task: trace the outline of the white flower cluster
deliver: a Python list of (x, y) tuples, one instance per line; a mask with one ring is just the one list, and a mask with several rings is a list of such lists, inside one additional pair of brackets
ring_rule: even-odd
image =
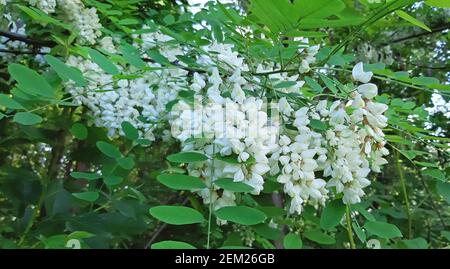
[[(143, 43), (135, 45), (140, 46), (143, 52), (153, 49), (158, 49), (159, 53), (163, 56), (167, 58), (171, 63), (177, 60), (176, 56), (184, 54), (182, 50), (178, 44), (170, 44), (173, 38), (160, 32), (161, 31), (155, 31), (157, 32), (144, 33), (139, 36)], [(146, 26), (144, 26), (143, 29), (150, 29)], [(135, 34), (134, 37), (138, 37)], [(145, 53), (144, 56), (148, 56)]]
[[(188, 169), (190, 175), (204, 178), (207, 187), (199, 192), (205, 203), (213, 202), (216, 209), (225, 206), (234, 205), (235, 196), (232, 192), (224, 191), (219, 195), (217, 186), (211, 183), (211, 179), (228, 178), (236, 182), (243, 182), (253, 188), (252, 194), (259, 194), (263, 187), (264, 181), (263, 177), (270, 169), (268, 156), (277, 146), (276, 142), (278, 127), (270, 122), (262, 99), (251, 97), (245, 97), (245, 94), (234, 94), (232, 98), (224, 98), (219, 95), (219, 88), (228, 88), (227, 83), (234, 85), (231, 90), (236, 92), (241, 85), (237, 86), (246, 80), (241, 80), (238, 72), (228, 78), (226, 82), (221, 79), (215, 67), (208, 81), (210, 85), (208, 90), (209, 96), (205, 103), (201, 95), (197, 95), (195, 104), (193, 108), (184, 101), (179, 102), (172, 111), (173, 119), (171, 123), (173, 136), (182, 142), (182, 150), (201, 152), (209, 156), (220, 156), (215, 161), (209, 160), (202, 163), (189, 164)], [(195, 90), (199, 90), (207, 86), (202, 75), (196, 74), (191, 87)], [(211, 195), (210, 188), (214, 189)]]
[(284, 185), (284, 190), (292, 199), (291, 201), (290, 212), (301, 212), (303, 203), (307, 202), (323, 204), (326, 200), (328, 191), (325, 187), (326, 183), (323, 179), (316, 177), (315, 171), (324, 167), (325, 162), (327, 159), (327, 150), (322, 147), (323, 136), (306, 126), (310, 123), (309, 116), (319, 116), (315, 113), (309, 113), (308, 107), (303, 107), (294, 112), (293, 109), (285, 109), (290, 106), (284, 97), (279, 101), (280, 109), (285, 116), (290, 116), (294, 115), (293, 125), (296, 127), (297, 131), (289, 130), (285, 131), (280, 137), (279, 142), (279, 148), (271, 157), (271, 175), (278, 175), (277, 180)]
[(28, 0), (29, 4), (35, 6), (45, 13), (47, 13), (47, 14), (55, 12), (56, 4), (56, 0)]
[(47, 14), (55, 13), (65, 22), (72, 24), (79, 31), (78, 36), (78, 40), (80, 43), (84, 43), (92, 45), (97, 43), (97, 39), (101, 36), (101, 30), (100, 32), (101, 25), (95, 8), (86, 8), (81, 0), (28, 0), (29, 4), (35, 6)]
[[(196, 98), (196, 103), (193, 108), (185, 102), (178, 103), (173, 112), (172, 135), (182, 142), (182, 151), (196, 151), (204, 153), (210, 156), (217, 155), (222, 158), (233, 157), (231, 162), (219, 160), (209, 161), (199, 164), (189, 164), (188, 169), (190, 175), (197, 176), (205, 179), (207, 187), (199, 192), (205, 203), (213, 202), (215, 209), (225, 206), (234, 205), (235, 196), (232, 192), (226, 191), (217, 192), (219, 188), (210, 182), (211, 179), (228, 178), (236, 182), (241, 182), (245, 183), (253, 188), (253, 194), (259, 194), (263, 188), (264, 177), (270, 170), (269, 156), (278, 150), (279, 146), (277, 140), (279, 127), (277, 118), (273, 116), (269, 119), (267, 112), (269, 108), (262, 99), (247, 96), (243, 89), (252, 92), (263, 90), (259, 84), (262, 80), (256, 76), (246, 80), (241, 74), (250, 70), (244, 59), (237, 52), (233, 51), (233, 46), (229, 44), (213, 43), (202, 48), (206, 53), (198, 58), (197, 63), (206, 66), (217, 66), (212, 68), (208, 79), (202, 74), (194, 73), (190, 89), (197, 93)], [(294, 82), (289, 86), (279, 89), (280, 93), (298, 92), (305, 82), (298, 81), (299, 75), (288, 76), (287, 73), (269, 74), (269, 79), (276, 81)], [(313, 63), (318, 50), (318, 45), (299, 50), (305, 54), (302, 64), (309, 69), (309, 63)], [(259, 64), (256, 68), (257, 73), (269, 72), (278, 69), (275, 64)], [(222, 68), (226, 72), (232, 72), (231, 76), (222, 78), (218, 68)], [(203, 101), (200, 94), (203, 90), (208, 97), (206, 104), (200, 105)], [(226, 98), (221, 95), (226, 92), (230, 95)], [(215, 172), (211, 178), (211, 171)]]
[[(380, 172), (380, 166), (387, 163), (383, 156), (389, 154), (384, 145), (384, 135), (381, 129), (387, 125), (387, 118), (383, 114), (388, 106), (372, 101), (378, 91), (376, 84), (369, 83), (373, 73), (364, 72), (362, 63), (358, 63), (353, 70), (353, 80), (361, 83), (343, 100), (329, 101), (323, 100), (314, 105), (300, 107), (284, 98), (268, 105), (262, 100), (265, 90), (261, 76), (252, 75), (246, 59), (240, 56), (230, 44), (213, 43), (201, 48), (204, 52), (194, 60), (198, 65), (205, 67), (207, 71), (186, 71), (185, 64), (177, 59), (189, 52), (188, 48), (173, 45), (172, 38), (157, 31), (138, 35), (142, 41), (133, 45), (144, 52), (143, 57), (151, 50), (156, 50), (170, 61), (181, 66), (159, 69), (160, 64), (149, 61), (148, 66), (156, 70), (144, 73), (140, 78), (115, 80), (90, 60), (71, 56), (67, 63), (80, 69), (90, 85), (82, 88), (69, 83), (67, 89), (79, 103), (86, 105), (91, 111), (96, 125), (107, 127), (111, 136), (122, 134), (120, 126), (123, 121), (128, 121), (141, 130), (141, 135), (153, 141), (156, 137), (155, 130), (159, 123), (169, 123), (172, 136), (182, 143), (182, 151), (194, 151), (203, 153), (213, 158), (203, 162), (189, 164), (187, 168), (189, 174), (204, 179), (207, 188), (198, 191), (205, 203), (213, 202), (214, 209), (235, 204), (236, 197), (233, 192), (220, 189), (212, 181), (222, 178), (247, 184), (253, 188), (252, 194), (257, 195), (262, 191), (265, 177), (272, 175), (284, 186), (284, 192), (291, 197), (290, 212), (300, 214), (305, 204), (325, 204), (333, 188), (336, 194), (342, 193), (344, 203), (358, 203), (364, 194), (363, 189), (371, 183), (367, 178), (370, 171)], [(276, 64), (264, 62), (255, 66), (256, 73), (270, 72), (266, 77), (274, 83), (284, 82), (287, 87), (276, 87), (279, 93), (298, 93), (305, 82), (299, 79), (301, 75), (290, 75), (272, 71), (280, 69)], [(318, 51), (318, 46), (305, 47), (298, 51), (305, 57), (301, 61), (300, 73), (308, 71)], [(117, 53), (112, 38), (103, 38), (99, 43), (106, 52)], [(283, 125), (267, 111), (273, 104), (282, 114)], [(137, 72), (133, 66), (119, 67), (120, 71), (125, 74)], [(178, 98), (168, 116), (166, 105)], [(326, 125), (326, 130), (316, 131), (316, 124)], [(163, 138), (167, 137), (168, 131), (164, 130)]]
[[(293, 118), (292, 124), (297, 130), (288, 130), (280, 136), (279, 150), (271, 156), (271, 174), (278, 175), (278, 182), (284, 184), (284, 190), (291, 198), (290, 213), (301, 213), (303, 205), (307, 202), (314, 204), (324, 204), (328, 196), (328, 188), (335, 188), (336, 193), (343, 193), (343, 202), (347, 204), (359, 203), (364, 193), (363, 189), (371, 183), (367, 178), (370, 171), (380, 172), (380, 166), (388, 162), (382, 157), (390, 153), (384, 146), (384, 135), (381, 129), (387, 125), (387, 119), (382, 114), (388, 109), (385, 104), (377, 103), (372, 100), (377, 94), (377, 86), (369, 82), (372, 76), (372, 72), (364, 72), (362, 63), (358, 63), (353, 70), (353, 80), (365, 83), (358, 86), (354, 92), (350, 93), (352, 99), (347, 102), (339, 100), (332, 103), (329, 108), (326, 100), (321, 100), (315, 107), (303, 107), (295, 111), (283, 97), (280, 101), (278, 106), (286, 119)], [(325, 123), (328, 128), (323, 135), (312, 130), (307, 126), (313, 121)], [(330, 178), (328, 182), (323, 179)]]
[[(67, 83), (66, 90), (71, 93), (77, 103), (83, 104), (89, 108), (92, 114), (95, 124), (98, 126), (106, 127), (110, 136), (114, 136), (118, 134), (123, 135), (121, 124), (124, 121), (128, 121), (141, 131), (142, 137), (153, 141), (155, 138), (153, 131), (164, 117), (163, 115), (166, 110), (167, 103), (175, 99), (177, 96), (178, 91), (188, 86), (184, 79), (187, 75), (187, 71), (180, 69), (163, 69), (144, 73), (143, 76), (135, 79), (124, 79), (114, 82), (112, 75), (108, 74), (96, 64), (90, 60), (75, 56), (70, 56), (66, 63), (71, 66), (76, 67), (81, 71), (88, 82), (87, 87), (77, 87), (71, 82)], [(115, 52), (114, 44), (110, 38), (104, 37), (100, 42), (105, 50), (111, 52)], [(149, 63), (149, 67), (160, 67), (160, 64)], [(135, 71), (132, 66), (126, 73)], [(141, 120), (138, 116), (142, 116), (146, 120)], [(117, 66), (123, 72), (123, 67)]]

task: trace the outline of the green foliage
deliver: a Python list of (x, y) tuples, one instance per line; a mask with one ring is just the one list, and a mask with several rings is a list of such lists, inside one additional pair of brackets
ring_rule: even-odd
[[(447, 247), (450, 241), (449, 121), (442, 108), (433, 114), (428, 111), (437, 92), (447, 103), (450, 95), (448, 41), (448, 0), (427, 0), (422, 3), (411, 0), (385, 1), (380, 2), (332, 0), (253, 0), (232, 4), (209, 3), (199, 13), (191, 14), (189, 8), (174, 1), (82, 1), (87, 8), (95, 7), (102, 26), (102, 37), (107, 36), (120, 43), (114, 54), (101, 46), (78, 42), (82, 34), (59, 13), (47, 14), (26, 1), (20, 0), (0, 7), (1, 11), (10, 12), (17, 22), (25, 23), (26, 41), (1, 39), (3, 44), (20, 43), (13, 51), (0, 52), (0, 210), (0, 248), (70, 248), (69, 239), (79, 240), (82, 248), (122, 248), (183, 249), (208, 248), (237, 249), (282, 247), (286, 249), (319, 248), (370, 248), (371, 239), (377, 240), (383, 248), (419, 249)], [(241, 162), (236, 151), (229, 155), (182, 151), (173, 139), (160, 139), (167, 123), (138, 116), (111, 115), (118, 118), (117, 134), (112, 134), (98, 124), (99, 110), (89, 114), (78, 102), (94, 93), (121, 92), (121, 79), (145, 79), (148, 74), (156, 75), (182, 68), (191, 83), (194, 73), (209, 73), (211, 66), (199, 64), (192, 59), (207, 55), (201, 47), (214, 42), (231, 44), (236, 51), (256, 64), (276, 63), (273, 74), (260, 74), (253, 67), (241, 71), (244, 78), (256, 75), (265, 92), (243, 89), (247, 95), (266, 97), (270, 103), (286, 96), (296, 110), (324, 99), (330, 105), (336, 96), (345, 98), (355, 91), (356, 82), (351, 79), (351, 70), (356, 62), (364, 61), (364, 71), (371, 71), (379, 92), (376, 101), (387, 105), (388, 126), (383, 130), (390, 155), (381, 173), (370, 175), (371, 186), (364, 189), (366, 194), (359, 204), (344, 205), (340, 194), (330, 191), (328, 203), (304, 207), (300, 216), (289, 212), (290, 196), (283, 195), (283, 189), (274, 176), (264, 175), (264, 189), (259, 192), (246, 183), (212, 171), (195, 174), (188, 169), (214, 162), (249, 167), (256, 162), (253, 156)], [(92, 82), (80, 67), (72, 67), (67, 60), (70, 56), (92, 60), (111, 77), (107, 85), (80, 89)], [(137, 37), (139, 33), (153, 33), (157, 30), (173, 38), (166, 43), (176, 48), (187, 47), (175, 60), (154, 44), (142, 50), (137, 49), (144, 41)], [(300, 55), (305, 46), (298, 37), (308, 37), (310, 44), (320, 44), (321, 48), (316, 57), (321, 66), (299, 73)], [(193, 102), (192, 83), (186, 85), (174, 100), (165, 107), (164, 116), (170, 117), (172, 109), (179, 101)], [(331, 125), (313, 118), (306, 126), (324, 136)], [(296, 75), (305, 82), (296, 92), (288, 92), (297, 83), (286, 78)], [(234, 206), (218, 207), (226, 195), (233, 195)], [(223, 64), (214, 63), (224, 78), (232, 75)], [(156, 140), (145, 132), (148, 124), (155, 124)], [(3, 29), (9, 29), (9, 21), (2, 17), (0, 23)], [(211, 82), (205, 81), (206, 85), (198, 93), (206, 95)], [(194, 145), (203, 143), (202, 138), (189, 138)], [(142, 107), (122, 107), (141, 113)], [(154, 93), (158, 84), (144, 90)], [(136, 116), (142, 124), (130, 124)], [(223, 98), (231, 93), (224, 89)], [(199, 198), (200, 191), (209, 194)], [(293, 129), (286, 125), (287, 133)]]
[(119, 149), (115, 146), (109, 143), (102, 141), (98, 141), (96, 144), (97, 148), (105, 155), (107, 156), (115, 159), (123, 157)]
[(5, 94), (0, 94), (0, 105), (6, 107), (6, 108), (15, 109), (25, 109), (25, 107), (18, 102), (11, 98)]
[(125, 121), (121, 125), (123, 131), (125, 135), (128, 139), (133, 141), (138, 139), (139, 138), (139, 134), (137, 129), (130, 123)]
[(162, 242), (155, 243), (151, 245), (151, 249), (196, 249), (195, 247), (187, 243), (178, 241), (160, 241)]
[(91, 58), (93, 62), (94, 62), (102, 69), (106, 72), (112, 75), (115, 75), (119, 74), (119, 70), (117, 68), (109, 59), (99, 52), (97, 50), (89, 48), (88, 51)]
[(205, 220), (202, 214), (195, 210), (191, 208), (182, 206), (158, 206), (152, 207), (149, 211), (152, 216), (159, 220), (172, 225), (182, 225), (200, 223), (204, 222)]
[(250, 207), (244, 206), (230, 206), (224, 207), (219, 209), (215, 211), (215, 215), (220, 219), (230, 221), (238, 224), (247, 225), (252, 225), (257, 224), (262, 222), (266, 219), (266, 215), (261, 211)]
[(17, 87), (24, 91), (33, 95), (39, 95), (45, 97), (54, 97), (54, 90), (48, 82), (40, 75), (35, 71), (23, 65), (13, 63), (8, 66), (8, 70), (12, 78), (13, 78), (18, 82)]
[(99, 193), (97, 192), (83, 192), (79, 193), (73, 193), (72, 195), (79, 199), (90, 202), (94, 202), (98, 199), (99, 195)]
[(60, 60), (50, 55), (43, 56), (47, 62), (57, 73), (62, 79), (67, 80), (71, 79), (70, 80), (74, 81), (77, 86), (82, 87), (86, 86), (87, 84), (80, 70), (77, 69), (73, 67), (69, 67), (66, 65)]
[(382, 238), (388, 239), (398, 237), (402, 237), (402, 233), (401, 232), (395, 225), (384, 222), (378, 221), (369, 221), (365, 223), (364, 227), (366, 228), (369, 233), (373, 234)]
[(27, 112), (19, 112), (15, 114), (13, 120), (18, 123), (24, 125), (34, 125), (39, 123), (43, 121), (42, 117), (33, 113)]
[(177, 190), (199, 190), (205, 188), (206, 186), (199, 178), (180, 174), (162, 174), (157, 176), (157, 180), (162, 184), (172, 189)]
[(70, 131), (74, 137), (78, 138), (76, 139), (85, 140), (88, 136), (88, 131), (86, 127), (83, 124), (79, 123), (74, 123), (70, 129)]
[(320, 227), (327, 230), (333, 228), (337, 225), (338, 225), (345, 213), (346, 208), (345, 207), (340, 199), (332, 201), (324, 208), (324, 209), (321, 215), (320, 220)]
[(303, 244), (302, 241), (298, 235), (291, 233), (290, 233), (286, 235), (283, 240), (283, 245), (285, 249), (301, 249)]
[(182, 152), (180, 153), (172, 154), (168, 156), (167, 155), (167, 160), (171, 162), (178, 163), (187, 163), (204, 161), (208, 159), (209, 158), (205, 155), (200, 153), (194, 152)]
[(326, 245), (331, 245), (336, 243), (336, 240), (331, 236), (320, 231), (316, 230), (308, 230), (307, 232), (306, 230), (304, 234), (307, 239), (308, 239), (319, 244)]
[(221, 188), (222, 188), (225, 190), (236, 192), (251, 192), (253, 189), (253, 187), (241, 182), (234, 182), (233, 179), (227, 178), (221, 178), (214, 181), (214, 184)]

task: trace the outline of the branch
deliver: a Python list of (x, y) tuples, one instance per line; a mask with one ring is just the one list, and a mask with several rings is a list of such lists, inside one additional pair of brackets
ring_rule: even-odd
[(42, 47), (52, 47), (56, 45), (56, 43), (52, 41), (46, 40), (35, 40), (37, 39), (28, 38), (27, 36), (15, 33), (8, 32), (0, 30), (0, 36), (3, 36), (8, 38), (12, 40), (16, 40), (19, 41), (32, 45)]
[(448, 29), (450, 29), (450, 24), (445, 24), (445, 25), (432, 29), (431, 32), (427, 31), (426, 31), (416, 34), (400, 38), (381, 44), (382, 46), (386, 46), (391, 44), (394, 43), (402, 42), (407, 40), (416, 38), (432, 34), (444, 31)]
[(39, 54), (43, 55), (47, 54), (46, 52), (32, 51), (28, 51), (12, 50), (4, 49), (0, 49), (0, 52), (5, 53), (9, 53), (17, 55), (26, 54), (32, 54), (34, 55)]

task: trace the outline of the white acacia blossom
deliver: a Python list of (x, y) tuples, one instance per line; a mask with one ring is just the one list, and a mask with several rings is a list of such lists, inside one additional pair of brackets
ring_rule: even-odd
[(54, 14), (60, 17), (62, 21), (72, 24), (78, 31), (78, 42), (92, 45), (96, 43), (101, 34), (100, 28), (102, 27), (98, 16), (97, 11), (94, 7), (87, 9), (81, 0), (28, 0), (29, 4), (38, 8), (42, 11), (48, 14)]
[[(69, 82), (66, 88), (72, 95), (77, 103), (83, 104), (89, 108), (92, 113), (94, 123), (98, 126), (107, 127), (109, 136), (114, 136), (118, 134), (123, 135), (121, 122), (128, 121), (141, 131), (142, 138), (148, 139), (151, 141), (156, 140), (153, 131), (164, 117), (167, 103), (175, 99), (177, 96), (178, 91), (188, 86), (183, 78), (186, 77), (188, 72), (182, 69), (164, 69), (147, 72), (141, 77), (134, 79), (124, 79), (114, 82), (112, 76), (104, 71), (96, 64), (88, 59), (74, 56), (70, 56), (66, 63), (71, 66), (78, 68), (88, 80), (88, 87), (76, 87), (73, 83)], [(105, 38), (99, 43), (106, 46), (102, 48), (113, 53), (116, 50), (111, 39)], [(161, 65), (154, 63), (148, 63), (149, 67), (159, 68)], [(136, 71), (133, 67), (129, 67), (131, 72)], [(119, 66), (117, 67), (122, 71), (125, 71)]]
[[(356, 91), (352, 92), (350, 100), (337, 100), (329, 104), (325, 99), (310, 107), (302, 107), (295, 111), (283, 97), (279, 102), (279, 108), (284, 120), (291, 121), (296, 130), (287, 129), (280, 137), (278, 150), (270, 158), (272, 164), (271, 175), (278, 175), (277, 180), (284, 185), (284, 190), (291, 198), (290, 213), (300, 213), (304, 204), (308, 202), (313, 205), (324, 204), (329, 195), (329, 189), (333, 188), (338, 193), (343, 193), (343, 202), (347, 204), (359, 203), (361, 198), (364, 194), (363, 188), (367, 187), (370, 183), (367, 177), (370, 171), (380, 172), (380, 166), (388, 162), (382, 157), (390, 153), (384, 146), (384, 135), (381, 129), (387, 125), (387, 120), (383, 113), (388, 109), (385, 104), (377, 103), (372, 100), (377, 94), (378, 90), (375, 84), (368, 83), (372, 76), (372, 72), (364, 72), (362, 63), (358, 63), (354, 68), (352, 74), (353, 79), (365, 83), (356, 87)], [(318, 133), (312, 130), (309, 126), (312, 120), (326, 123), (327, 129), (324, 133)]]
[[(188, 174), (202, 179), (207, 187), (197, 192), (206, 204), (213, 202), (214, 209), (235, 204), (236, 194), (220, 188), (214, 184), (215, 180), (224, 178), (252, 186), (252, 195), (257, 195), (263, 190), (266, 177), (273, 176), (283, 186), (283, 190), (290, 198), (289, 212), (300, 214), (305, 204), (324, 205), (329, 197), (342, 193), (344, 204), (360, 203), (365, 188), (370, 184), (368, 177), (370, 172), (380, 172), (381, 166), (387, 162), (383, 157), (389, 153), (384, 146), (384, 135), (382, 130), (388, 123), (383, 113), (387, 110), (387, 106), (372, 99), (378, 94), (378, 87), (370, 81), (373, 73), (364, 71), (362, 63), (355, 64), (352, 74), (352, 80), (358, 84), (346, 99), (320, 100), (309, 105), (294, 103), (286, 97), (281, 97), (266, 103), (261, 93), (266, 91), (261, 76), (254, 75), (249, 71), (254, 69), (257, 74), (269, 73), (266, 77), (274, 84), (285, 85), (276, 87), (279, 94), (300, 94), (304, 83), (301, 74), (309, 71), (318, 51), (319, 46), (305, 46), (298, 50), (301, 56), (299, 74), (291, 75), (285, 72), (272, 72), (281, 68), (276, 63), (262, 62), (249, 66), (245, 58), (235, 51), (233, 45), (214, 42), (201, 48), (203, 52), (194, 58), (197, 64), (206, 69), (193, 71), (177, 59), (189, 52), (189, 48), (173, 44), (173, 38), (158, 31), (154, 32), (148, 32), (133, 36), (143, 41), (133, 44), (143, 55), (152, 71), (145, 71), (139, 78), (115, 80), (89, 59), (72, 56), (67, 60), (68, 64), (78, 68), (88, 80), (88, 87), (77, 87), (69, 81), (66, 88), (73, 96), (75, 101), (88, 107), (95, 124), (107, 128), (110, 136), (123, 135), (120, 124), (126, 120), (139, 129), (142, 137), (152, 140), (159, 138), (169, 139), (168, 133), (181, 143), (182, 151), (193, 151), (202, 153), (210, 157), (207, 161), (191, 163), (187, 166)], [(148, 53), (155, 50), (176, 66), (162, 69), (160, 64), (154, 62)], [(101, 48), (110, 53), (117, 53), (113, 39), (106, 37), (98, 41)], [(118, 65), (119, 70), (125, 74), (139, 72), (135, 67)], [(319, 123), (327, 128), (319, 132), (313, 125)], [(274, 116), (280, 114), (280, 119)]]

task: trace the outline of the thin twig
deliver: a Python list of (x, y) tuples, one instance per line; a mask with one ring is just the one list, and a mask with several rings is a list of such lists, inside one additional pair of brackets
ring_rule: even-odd
[(30, 54), (34, 55), (39, 54), (43, 55), (47, 54), (46, 52), (34, 51), (26, 51), (16, 50), (0, 49), (0, 52), (4, 53), (8, 53), (17, 55), (26, 54)]
[(389, 41), (385, 43), (381, 44), (381, 46), (387, 46), (391, 44), (406, 41), (412, 39), (417, 38), (428, 35), (436, 33), (446, 31), (444, 30), (450, 29), (450, 24), (447, 24), (440, 27), (435, 28), (430, 31), (426, 31), (416, 34), (400, 38)]
[(3, 36), (8, 38), (12, 40), (15, 40), (23, 42), (31, 45), (43, 47), (52, 47), (56, 45), (57, 44), (53, 41), (45, 40), (39, 40), (30, 38), (24, 35), (19, 34), (5, 31), (0, 30), (0, 36)]

